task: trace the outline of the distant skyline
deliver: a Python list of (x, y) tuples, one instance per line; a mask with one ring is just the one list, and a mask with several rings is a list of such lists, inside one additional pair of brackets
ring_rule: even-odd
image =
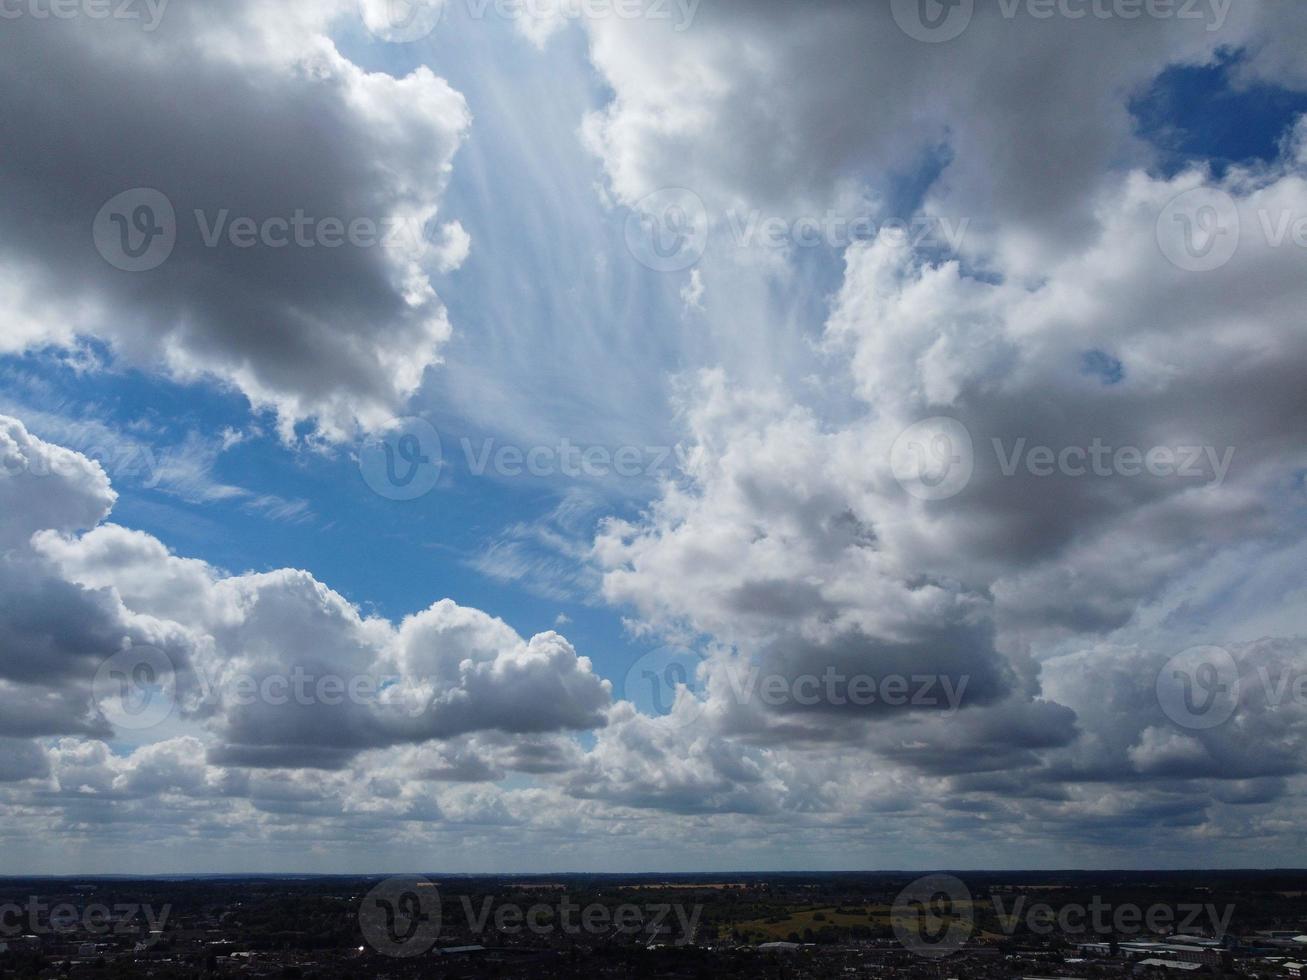
[(684, 2), (483, 4), (469, 0), (164, 0), (101, 17), (89, 0), (58, 13), (26, 0), (0, 19), (0, 304), (0, 874), (507, 873), (880, 870), (1291, 868), (1307, 860), (1300, 814), (1307, 773), (1307, 276), (1307, 7), (1284, 0), (1253, 4), (1001, 3)]

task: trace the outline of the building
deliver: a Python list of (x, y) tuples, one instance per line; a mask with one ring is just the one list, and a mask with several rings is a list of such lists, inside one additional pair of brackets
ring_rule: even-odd
[(1136, 961), (1133, 972), (1142, 973), (1154, 969), (1163, 969), (1184, 972), (1189, 972), (1203, 969), (1202, 964), (1198, 963), (1164, 959), (1156, 957), (1149, 957)]

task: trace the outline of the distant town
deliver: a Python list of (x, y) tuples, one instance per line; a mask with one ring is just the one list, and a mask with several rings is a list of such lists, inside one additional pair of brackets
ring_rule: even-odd
[(435, 873), (368, 877), (291, 876), (265, 877), (0, 879), (0, 977), (277, 977), (282, 978), (549, 977), (1004, 978), (1201, 977), (1301, 978), (1307, 955), (1307, 871), (1225, 871), (1217, 872), (942, 872), (653, 875), (454, 876)]

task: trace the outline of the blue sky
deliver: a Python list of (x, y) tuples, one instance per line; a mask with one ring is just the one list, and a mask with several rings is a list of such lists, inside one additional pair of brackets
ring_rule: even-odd
[[(435, 66), (466, 98), (479, 123), (460, 152), (443, 213), (460, 220), (479, 244), (464, 266), (440, 282), (442, 297), (462, 327), (411, 409), (434, 422), (447, 443), (440, 483), (433, 493), (413, 502), (389, 502), (370, 492), (348, 450), (294, 454), (267, 431), (216, 457), (206, 467), (209, 480), (305, 504), (288, 518), (252, 509), (245, 500), (191, 502), (149, 483), (144, 462), (140, 478), (114, 480), (121, 497), (114, 519), (156, 535), (175, 550), (235, 571), (302, 567), (349, 598), (394, 619), (418, 611), (439, 596), (491, 610), (527, 635), (551, 628), (560, 612), (607, 675), (642, 651), (621, 629), (620, 615), (578, 594), (569, 600), (542, 599), (522, 583), (503, 583), (477, 571), (474, 560), (506, 527), (546, 520), (565, 493), (594, 494), (597, 512), (633, 513), (654, 490), (648, 481), (510, 478), (469, 473), (460, 439), (526, 446), (570, 432), (578, 445), (670, 445), (673, 432), (665, 423), (667, 379), (678, 368), (675, 350), (659, 349), (657, 323), (680, 318), (663, 278), (631, 261), (622, 244), (623, 213), (605, 210), (593, 190), (601, 168), (580, 146), (575, 131), (581, 116), (601, 104), (602, 92), (585, 63), (583, 35), (571, 30), (542, 53), (503, 20), (493, 19), (409, 45), (381, 45), (360, 31), (345, 32), (340, 47), (368, 68), (402, 74), (423, 63)], [(140, 440), (155, 456), (179, 451), (189, 436), (213, 445), (227, 429), (242, 431), (261, 424), (242, 397), (206, 384), (181, 385), (126, 367), (86, 373), (69, 368), (57, 354), (4, 357), (12, 406), (51, 411), (67, 420), (94, 419), (124, 438), (144, 422), (151, 433)], [(594, 363), (598, 344), (628, 349), (632, 360), (612, 365), (641, 386), (577, 377), (576, 363)], [(451, 391), (450, 378), (475, 377)], [(526, 94), (539, 101), (525, 113)], [(468, 13), (455, 5), (452, 19)]]
[[(152, 434), (140, 441), (156, 455), (179, 452), (189, 436), (213, 446), (227, 429), (258, 434), (207, 463), (209, 479), (304, 505), (287, 517), (252, 508), (246, 499), (189, 501), (148, 482), (147, 467), (113, 483), (121, 496), (114, 519), (157, 536), (175, 550), (233, 571), (302, 567), (352, 600), (394, 619), (419, 611), (436, 595), (490, 610), (527, 635), (553, 627), (558, 614), (606, 676), (614, 676), (651, 647), (622, 628), (622, 613), (575, 589), (568, 599), (542, 598), (530, 581), (504, 582), (477, 570), (476, 557), (508, 528), (542, 522), (571, 494), (591, 502), (591, 522), (609, 514), (632, 518), (656, 493), (656, 478), (506, 477), (470, 472), (462, 439), (471, 440), (474, 453), (507, 445), (624, 446), (672, 448), (679, 437), (668, 398), (672, 378), (710, 359), (704, 329), (683, 314), (678, 284), (633, 260), (623, 241), (627, 209), (608, 207), (597, 193), (603, 168), (578, 140), (580, 119), (605, 104), (607, 93), (588, 65), (583, 31), (568, 27), (542, 51), (501, 17), (470, 23), (468, 7), (454, 4), (441, 31), (410, 45), (382, 45), (364, 31), (343, 30), (338, 37), (341, 50), (367, 69), (399, 75), (428, 64), (465, 95), (476, 123), (459, 152), (441, 215), (460, 221), (477, 244), (464, 264), (437, 283), (458, 330), (407, 412), (430, 420), (442, 435), (444, 464), (437, 490), (413, 502), (381, 500), (368, 489), (348, 448), (290, 454), (243, 398), (206, 383), (183, 385), (118, 364), (90, 374), (69, 368), (56, 353), (4, 357), (18, 404), (76, 419), (90, 416), (124, 437), (144, 422)], [(838, 283), (840, 255), (825, 248), (801, 255), (803, 284), (777, 303), (797, 302), (818, 324)], [(670, 474), (673, 455), (658, 470)]]
[[(0, 296), (11, 317), (0, 342), (4, 531), (0, 613), (0, 735), (14, 764), (0, 768), (0, 807), (34, 817), (4, 839), (29, 851), (20, 871), (120, 870), (119, 859), (161, 870), (386, 870), (419, 853), (453, 870), (964, 865), (963, 841), (992, 866), (1184, 866), (1214, 840), (1230, 865), (1298, 857), (1307, 718), (1290, 682), (1303, 671), (1301, 308), (1307, 91), (1296, 7), (1206, 8), (1208, 19), (1077, 17), (969, 10), (954, 36), (923, 36), (906, 6), (703, 2), (681, 27), (648, 11), (525, 20), (449, 0), (435, 29), (412, 41), (387, 40), (384, 2), (172, 4), (159, 26), (18, 18), (0, 44), (15, 76), (78, 86), (76, 99), (49, 102), (33, 88), (6, 101), (15, 159), (0, 165)], [(298, 207), (322, 217), (418, 218), (427, 236), (411, 250), (205, 247), (190, 215), (286, 216)], [(175, 247), (155, 268), (124, 272), (105, 215), (139, 188), (161, 188), (175, 210)], [(305, 669), (385, 679), (362, 704), (239, 704), (232, 685)], [(134, 729), (94, 678), (147, 648), (171, 663), (166, 723)], [(440, 434), (438, 480), (415, 500), (368, 484), (372, 466), (422, 424)], [(1236, 692), (1227, 717), (1208, 726), (1169, 685), (1191, 672)], [(933, 679), (919, 699), (850, 703), (848, 676)], [(548, 464), (537, 476), (477, 460), (535, 450)], [(564, 473), (559, 446), (598, 454), (600, 473)], [(145, 811), (162, 814), (158, 830), (124, 841), (122, 828)], [(763, 697), (758, 679), (780, 679), (784, 698)], [(308, 854), (286, 843), (307, 826)]]

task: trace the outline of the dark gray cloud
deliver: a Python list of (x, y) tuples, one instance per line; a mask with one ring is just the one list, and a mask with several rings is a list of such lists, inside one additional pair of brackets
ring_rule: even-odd
[[(278, 412), (283, 435), (296, 420), (317, 417), (327, 435), (347, 435), (356, 417), (374, 424), (389, 416), (416, 389), (450, 329), (427, 276), (442, 264), (442, 234), (433, 223), (452, 158), (469, 121), (463, 98), (424, 68), (402, 79), (364, 72), (340, 56), (322, 34), (342, 5), (280, 5), (276, 14), (244, 0), (223, 0), (209, 5), (173, 4), (155, 33), (116, 20), (8, 20), (0, 42), (0, 80), (11, 94), (0, 110), (10, 149), (0, 166), (0, 251), (22, 312), (43, 324), (32, 336), (20, 333), (1, 348), (70, 340), (74, 331), (96, 335), (129, 360), (186, 377), (211, 376)], [(162, 266), (133, 274), (113, 267), (99, 254), (90, 229), (102, 206), (119, 194), (143, 186), (163, 193), (176, 213), (176, 246)], [(319, 222), (367, 220), (386, 230), (408, 221), (394, 246), (237, 247), (225, 236), (212, 248), (203, 239), (217, 221), (291, 219), (298, 212), (315, 222), (302, 237), (315, 242)], [(81, 310), (68, 319), (53, 314), (47, 295)]]

